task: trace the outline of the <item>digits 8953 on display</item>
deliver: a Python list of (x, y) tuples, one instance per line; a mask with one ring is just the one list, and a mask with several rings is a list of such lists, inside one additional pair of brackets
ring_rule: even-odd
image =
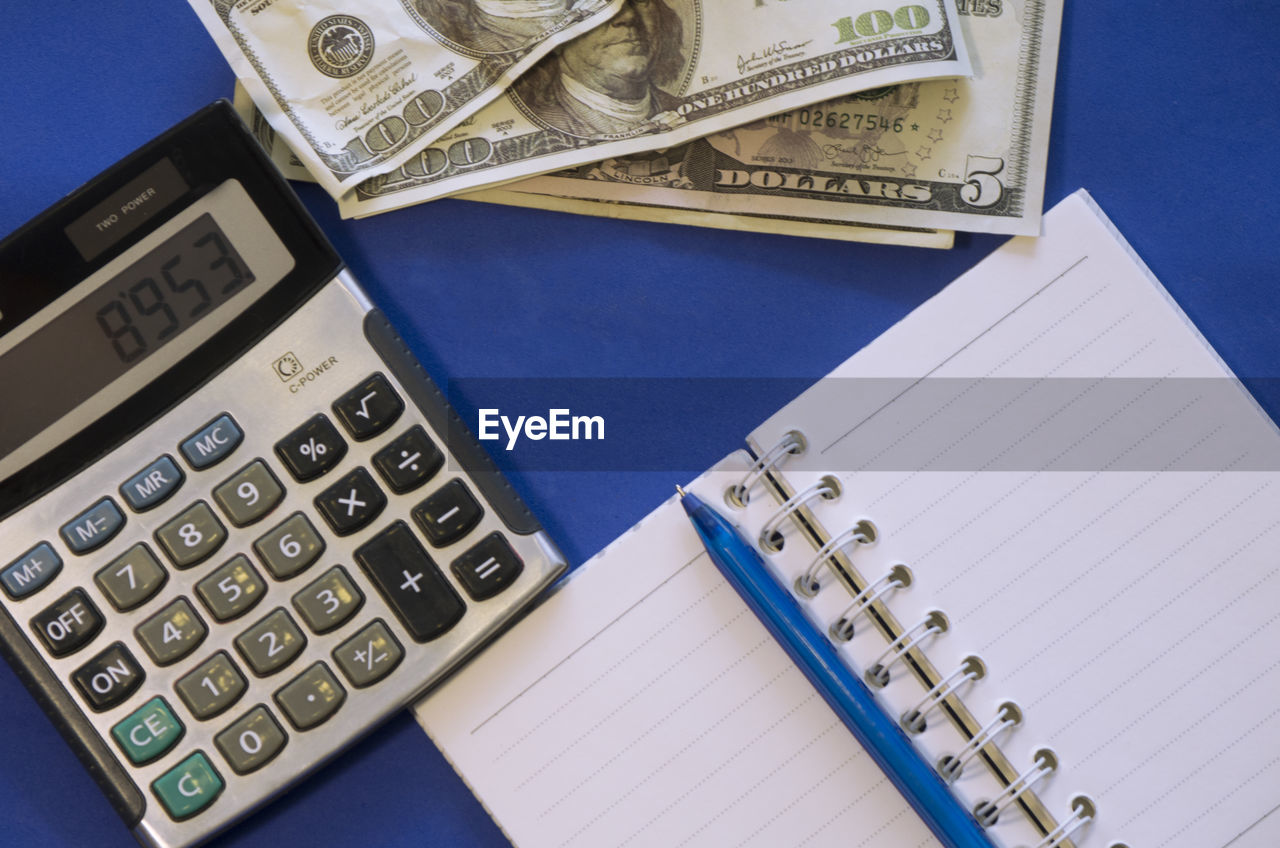
[(564, 570), (563, 559), (355, 280), (226, 103), (204, 109), (49, 209), (0, 245), (0, 648), (142, 843), (157, 846), (191, 845), (243, 816), (416, 697), (497, 632)]

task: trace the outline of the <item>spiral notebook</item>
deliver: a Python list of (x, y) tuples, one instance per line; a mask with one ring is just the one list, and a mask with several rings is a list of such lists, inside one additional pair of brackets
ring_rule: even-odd
[[(1082, 190), (1047, 214), (1041, 239), (1014, 238), (752, 432), (746, 446), (686, 487), (718, 506), (766, 551), (770, 567), (914, 739), (1000, 846), (1185, 847), (1276, 844), (1280, 781), (1280, 434)], [(420, 722), (518, 846), (852, 846), (922, 848), (937, 841), (714, 568), (673, 498), (596, 556), (521, 624), (416, 708)]]

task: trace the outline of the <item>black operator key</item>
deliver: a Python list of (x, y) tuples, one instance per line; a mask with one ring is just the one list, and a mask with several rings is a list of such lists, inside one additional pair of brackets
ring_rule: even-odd
[(428, 436), (422, 426), (415, 425), (373, 455), (373, 465), (390, 488), (397, 494), (404, 494), (421, 486), (437, 473), (444, 463), (444, 455)]
[(397, 521), (356, 550), (355, 559), (370, 578), (411, 636), (418, 642), (425, 642), (443, 635), (460, 620), (465, 610), (464, 602), (432, 560), (405, 521)]
[(386, 498), (366, 469), (358, 467), (343, 476), (314, 499), (314, 505), (337, 535), (349, 535), (364, 527), (374, 520), (387, 503)]
[(332, 406), (335, 414), (354, 439), (361, 441), (368, 439), (384, 431), (397, 420), (404, 408), (404, 404), (381, 373), (374, 373), (341, 397)]
[(347, 451), (347, 445), (329, 419), (323, 414), (317, 414), (275, 444), (275, 451), (297, 482), (304, 482), (320, 476), (337, 464)]

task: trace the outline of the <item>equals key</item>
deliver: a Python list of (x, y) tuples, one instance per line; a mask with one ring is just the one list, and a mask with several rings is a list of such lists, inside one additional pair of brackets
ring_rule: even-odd
[(373, 458), (373, 464), (390, 489), (397, 494), (403, 494), (418, 488), (432, 478), (444, 464), (444, 455), (432, 441), (421, 426), (414, 426), (376, 453)]

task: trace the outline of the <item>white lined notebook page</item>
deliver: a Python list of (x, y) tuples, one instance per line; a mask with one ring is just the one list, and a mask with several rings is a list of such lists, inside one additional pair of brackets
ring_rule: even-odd
[[(916, 583), (892, 597), (891, 609), (908, 626), (935, 608), (949, 615), (950, 631), (931, 640), (926, 652), (944, 674), (971, 653), (984, 659), (990, 674), (965, 692), (966, 703), (982, 723), (1007, 699), (1022, 707), (1026, 720), (998, 741), (1018, 769), (1030, 764), (1035, 750), (1048, 745), (1060, 756), (1061, 768), (1036, 789), (1051, 811), (1062, 816), (1079, 792), (1096, 801), (1099, 816), (1076, 839), (1081, 847), (1214, 848), (1253, 828), (1244, 845), (1274, 826), (1253, 826), (1280, 803), (1280, 483), (1277, 431), (1155, 281), (1080, 193), (1049, 212), (1041, 240), (1016, 239), (917, 310), (752, 434), (752, 445), (766, 448), (790, 428), (805, 432), (811, 450), (785, 473), (797, 490), (833, 471), (845, 488), (839, 501), (815, 509), (831, 533), (864, 516), (877, 522), (881, 539), (853, 554), (858, 569), (872, 580), (897, 561), (912, 567)], [(824, 616), (837, 617), (842, 602), (837, 587), (814, 600)], [(883, 646), (860, 636), (846, 650), (861, 663)], [(889, 694), (902, 709), (922, 692), (894, 684)]]
[[(633, 846), (801, 846), (921, 848), (938, 844), (897, 792), (710, 563), (679, 504), (673, 498), (589, 562), (562, 589), (415, 709), (420, 721), (511, 839), (522, 848)], [(738, 472), (705, 475), (691, 488), (705, 497), (715, 498)], [(760, 496), (747, 518), (762, 522), (771, 505)], [(727, 461), (740, 470), (746, 461)]]

